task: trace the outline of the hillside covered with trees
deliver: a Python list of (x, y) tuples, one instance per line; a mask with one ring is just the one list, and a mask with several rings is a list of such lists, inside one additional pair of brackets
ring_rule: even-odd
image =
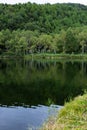
[(52, 4), (54, 5), (48, 4), (44, 4), (40, 5), (33, 3), (32, 5), (29, 1), (29, 3), (23, 4), (7, 5), (9, 4), (0, 4), (0, 54), (11, 55), (23, 55), (33, 53), (85, 53), (87, 50), (87, 6), (86, 6), (79, 4), (69, 4), (71, 3), (65, 4)]

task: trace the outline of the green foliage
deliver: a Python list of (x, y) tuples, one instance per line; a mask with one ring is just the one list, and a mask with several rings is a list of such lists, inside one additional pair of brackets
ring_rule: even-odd
[[(65, 31), (66, 30), (61, 30), (60, 33), (56, 34), (52, 33), (54, 34), (39, 33), (38, 31), (20, 30), (21, 29), (17, 30), (11, 31), (9, 29), (3, 30), (0, 33), (0, 54), (11, 54), (8, 52), (12, 52), (17, 56), (21, 56), (33, 53), (66, 53), (82, 53), (82, 54), (87, 52), (87, 26), (83, 26), (85, 27), (73, 28), (69, 28)], [(9, 53), (6, 53), (7, 52)]]
[(87, 118), (87, 94), (85, 94), (82, 96), (77, 97), (74, 101), (70, 101), (72, 102), (66, 104), (65, 106), (66, 107), (62, 109), (59, 115), (59, 119), (58, 120), (59, 124), (59, 128), (60, 130), (62, 125), (62, 129), (66, 129), (69, 130), (73, 129), (75, 130), (79, 129), (77, 130), (83, 130), (81, 129), (85, 130), (87, 127), (87, 122), (86, 124)]
[(54, 5), (47, 4), (41, 5), (35, 4), (28, 3), (24, 4), (18, 4), (14, 5), (0, 4), (0, 54), (4, 54), (8, 55), (12, 53), (13, 54), (17, 56), (23, 56), (32, 53), (82, 53), (82, 54), (87, 52), (87, 16), (86, 14), (87, 10), (87, 6), (82, 5), (78, 4), (52, 4)]
[(51, 5), (51, 4), (40, 5), (36, 4), (27, 3), (25, 4), (18, 4), (14, 5), (0, 4), (0, 30), (5, 29), (16, 30), (20, 28), (20, 29), (33, 30), (31, 31), (37, 30), (41, 32), (48, 33), (57, 32), (57, 33), (62, 29), (67, 29), (69, 27), (75, 27), (80, 26), (87, 25), (87, 6), (82, 5), (78, 4), (55, 4)]

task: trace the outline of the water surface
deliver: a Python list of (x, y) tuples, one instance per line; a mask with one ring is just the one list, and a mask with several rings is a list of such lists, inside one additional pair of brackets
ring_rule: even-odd
[[(19, 130), (19, 129), (23, 130), (27, 130), (31, 128), (34, 130), (38, 129), (47, 118), (47, 117), (53, 113), (57, 110), (58, 111), (61, 107), (57, 105), (59, 105), (63, 106), (65, 101), (67, 101), (71, 98), (73, 98), (87, 90), (87, 63), (82, 61), (81, 62), (77, 62), (55, 61), (37, 61), (25, 60), (21, 59), (19, 60), (13, 59), (9, 59), (11, 60), (0, 60), (0, 112), (0, 130)], [(50, 106), (51, 104), (55, 104), (55, 106)]]

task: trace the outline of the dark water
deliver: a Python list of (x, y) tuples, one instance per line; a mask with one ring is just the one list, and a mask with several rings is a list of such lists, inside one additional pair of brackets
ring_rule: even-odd
[[(57, 105), (63, 105), (65, 101), (67, 101), (71, 98), (72, 98), (84, 92), (84, 90), (87, 90), (87, 63), (85, 62), (72, 62), (60, 61), (62, 62), (56, 61), (48, 61), (50, 62), (44, 61), (33, 61), (17, 60), (13, 59), (15, 60), (0, 60), (0, 112), (0, 130), (38, 130), (39, 128), (42, 124), (51, 114), (56, 113), (61, 107)], [(56, 105), (51, 105), (51, 104), (55, 104)]]

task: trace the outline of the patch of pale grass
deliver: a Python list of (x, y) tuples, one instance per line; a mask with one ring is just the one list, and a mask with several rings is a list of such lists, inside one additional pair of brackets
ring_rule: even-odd
[(57, 118), (58, 119), (53, 118), (49, 119), (49, 121), (43, 126), (42, 130), (87, 130), (87, 93), (82, 96), (79, 96), (72, 101), (71, 101), (68, 103), (66, 103), (64, 108), (60, 110), (59, 115)]

